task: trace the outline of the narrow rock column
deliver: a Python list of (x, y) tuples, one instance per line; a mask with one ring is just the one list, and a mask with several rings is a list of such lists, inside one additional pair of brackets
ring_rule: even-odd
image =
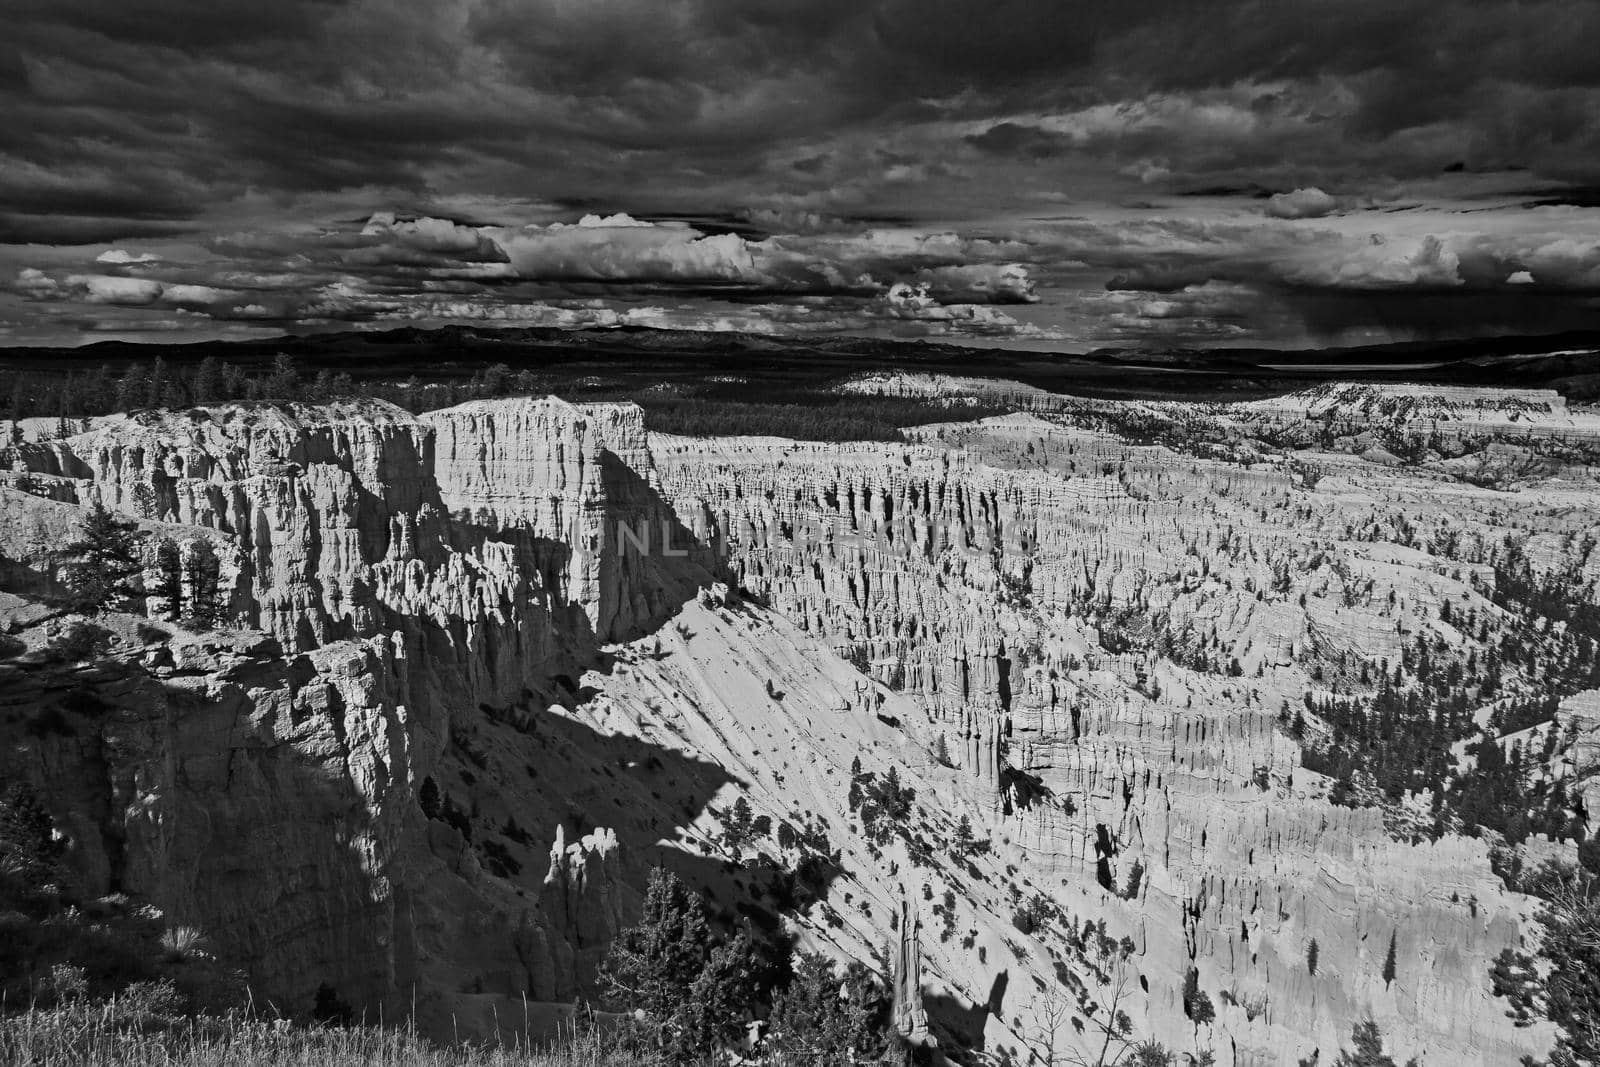
[(895, 962), (893, 997), (893, 1017), (897, 1031), (912, 1044), (928, 1044), (931, 1040), (926, 1012), (922, 1003), (921, 975), (920, 917), (903, 885), (901, 891), (898, 953)]
[(1007, 718), (999, 709), (969, 709), (960, 712), (963, 769), (978, 780), (993, 796), (994, 801), (998, 805), (1003, 784), (1004, 746)]

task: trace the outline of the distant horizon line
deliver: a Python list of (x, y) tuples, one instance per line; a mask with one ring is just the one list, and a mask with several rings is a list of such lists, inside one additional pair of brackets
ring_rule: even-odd
[[(857, 331), (809, 335), (774, 335), (748, 330), (710, 330), (635, 324), (586, 324), (573, 326), (456, 322), (438, 322), (430, 325), (397, 324), (379, 329), (364, 329), (354, 324), (253, 338), (202, 337), (183, 339), (146, 340), (135, 337), (115, 337), (70, 344), (9, 343), (0, 338), (0, 360), (7, 351), (72, 352), (111, 346), (192, 349), (202, 345), (247, 348), (299, 343), (328, 338), (374, 338), (406, 332), (430, 335), (456, 331), (484, 335), (520, 333), (555, 339), (565, 336), (602, 335), (649, 335), (674, 338), (718, 338), (756, 340), (765, 344), (799, 348), (823, 346), (840, 342), (858, 342), (907, 348), (928, 348), (957, 351), (991, 351), (1022, 355), (1092, 358), (1126, 354), (1283, 353), (1301, 357), (1330, 352), (1357, 353), (1424, 351), (1446, 346), (1492, 345), (1519, 342), (1542, 345), (1562, 341), (1580, 346), (1570, 351), (1551, 347), (1528, 353), (1531, 357), (1583, 353), (1589, 345), (1600, 348), (1600, 329), (1555, 331), (1548, 333), (1513, 332), (1371, 343), (1296, 347), (1243, 341), (1213, 345), (1098, 345), (1091, 347), (1042, 349), (995, 342), (975, 344), (979, 339), (888, 337)], [(1311, 369), (1307, 367), (1280, 367), (1262, 364), (1262, 370)]]

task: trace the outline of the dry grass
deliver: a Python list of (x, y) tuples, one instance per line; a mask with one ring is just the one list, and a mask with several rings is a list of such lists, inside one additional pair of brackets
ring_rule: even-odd
[(616, 1039), (589, 1027), (578, 1027), (548, 1045), (528, 1047), (439, 1047), (408, 1031), (371, 1028), (305, 1028), (282, 1021), (241, 1016), (170, 1019), (132, 1013), (114, 1003), (25, 1011), (0, 1017), (0, 1063), (22, 1067), (337, 1067), (634, 1067), (652, 1062), (620, 1047)]
[(206, 942), (201, 930), (190, 926), (180, 926), (163, 931), (160, 941), (164, 953), (169, 962), (188, 961), (206, 954)]

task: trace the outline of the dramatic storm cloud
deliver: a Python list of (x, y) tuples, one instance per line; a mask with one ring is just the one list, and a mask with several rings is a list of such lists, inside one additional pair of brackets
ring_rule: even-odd
[(923, 0), (353, 0), (210, 1), (10, 0), (0, 73), (0, 343), (67, 343), (107, 335), (246, 335), (366, 324), (454, 320), (977, 336), (1059, 348), (1104, 343), (1306, 343), (1599, 326), (1600, 8), (1590, 0)]

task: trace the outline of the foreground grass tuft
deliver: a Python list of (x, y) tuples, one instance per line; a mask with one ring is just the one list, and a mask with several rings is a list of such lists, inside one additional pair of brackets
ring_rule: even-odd
[(278, 1067), (601, 1067), (648, 1067), (657, 1062), (621, 1045), (615, 1038), (591, 1027), (576, 1027), (549, 1044), (524, 1047), (437, 1046), (410, 1032), (369, 1027), (333, 1028), (296, 1026), (286, 1021), (244, 1016), (171, 1018), (149, 1015), (114, 1002), (29, 1010), (0, 1017), (0, 1063), (22, 1067)]

